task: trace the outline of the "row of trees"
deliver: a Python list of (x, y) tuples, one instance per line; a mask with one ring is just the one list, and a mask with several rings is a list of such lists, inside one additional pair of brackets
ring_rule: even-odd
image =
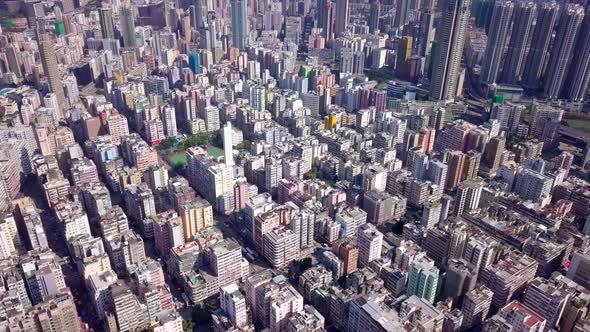
[(182, 141), (178, 141), (175, 137), (169, 137), (165, 139), (160, 142), (160, 148), (166, 150), (174, 147), (178, 147), (178, 150), (185, 150), (191, 147), (198, 146), (202, 146), (210, 144), (214, 144), (221, 140), (220, 136), (219, 131), (215, 131), (210, 133), (199, 133), (191, 135)]

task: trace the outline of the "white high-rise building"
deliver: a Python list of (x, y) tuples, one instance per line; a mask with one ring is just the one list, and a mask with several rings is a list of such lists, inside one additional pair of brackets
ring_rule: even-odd
[(113, 270), (108, 270), (90, 275), (86, 281), (87, 289), (91, 296), (91, 300), (96, 311), (98, 318), (103, 319), (105, 316), (106, 312), (110, 312), (114, 309), (113, 304), (109, 289), (111, 285), (115, 284), (118, 279), (117, 276)]
[(300, 247), (300, 241), (299, 234), (288, 228), (284, 227), (274, 230), (264, 235), (263, 242), (263, 256), (269, 261), (273, 267), (283, 267), (288, 265), (291, 261), (295, 260), (299, 257)]
[(375, 225), (366, 223), (359, 228), (358, 233), (359, 259), (359, 263), (361, 267), (366, 266), (372, 261), (381, 258), (382, 245), (383, 241), (383, 234), (376, 229)]
[(218, 285), (223, 286), (235, 282), (242, 278), (243, 274), (242, 265), (248, 262), (242, 259), (242, 254), (240, 245), (235, 240), (227, 239), (209, 247), (208, 256), (209, 263), (214, 275), (218, 277)]
[(273, 332), (285, 331), (288, 319), (292, 314), (303, 311), (304, 299), (302, 295), (292, 286), (283, 287), (270, 302), (270, 313), (269, 311), (270, 330)]
[(232, 137), (233, 133), (231, 122), (227, 122), (223, 129), (223, 144), (225, 164), (227, 168), (228, 167), (234, 166)]
[(178, 134), (176, 121), (175, 108), (168, 106), (161, 108), (160, 117), (163, 122), (164, 132), (167, 137), (173, 137)]
[(427, 179), (440, 187), (444, 187), (447, 177), (448, 169), (448, 165), (438, 160), (433, 160), (429, 162), (428, 170), (428, 174)]
[(456, 195), (455, 200), (455, 209), (456, 215), (462, 215), (464, 211), (467, 211), (475, 209), (479, 207), (480, 200), (483, 187), (483, 182), (478, 180), (465, 180), (458, 186)]
[(421, 220), (421, 224), (426, 228), (431, 228), (439, 222), (441, 214), (442, 209), (442, 205), (439, 201), (424, 204), (422, 217)]
[(8, 259), (13, 255), (17, 254), (17, 248), (16, 244), (21, 242), (18, 240), (18, 234), (14, 217), (10, 215), (0, 219), (0, 258), (4, 259)]
[(220, 306), (227, 316), (234, 327), (239, 328), (248, 325), (248, 319), (246, 303), (244, 295), (240, 291), (236, 283), (231, 283), (221, 288), (220, 297)]

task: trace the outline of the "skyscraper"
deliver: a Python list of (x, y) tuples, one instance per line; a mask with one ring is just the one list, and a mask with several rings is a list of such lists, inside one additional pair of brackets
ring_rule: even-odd
[(529, 1), (518, 2), (514, 10), (513, 19), (513, 26), (502, 74), (502, 82), (510, 84), (515, 84), (518, 82), (523, 71), (525, 55), (533, 25), (534, 19), (536, 15), (536, 3)]
[(340, 37), (342, 33), (344, 33), (347, 29), (349, 18), (349, 12), (350, 14), (349, 6), (350, 8), (349, 0), (336, 0), (336, 13), (334, 29), (335, 35), (336, 37)]
[(378, 29), (379, 31), (379, 19), (381, 11), (381, 5), (380, 0), (379, 0), (372, 2), (370, 7), (369, 26), (369, 32), (371, 33), (375, 33)]
[(233, 46), (238, 48), (241, 50), (245, 50), (248, 45), (248, 38), (249, 32), (247, 18), (246, 0), (231, 0), (231, 20), (232, 40)]
[(190, 12), (194, 15), (193, 16), (191, 20), (194, 25), (197, 29), (203, 28), (205, 25), (206, 20), (205, 17), (207, 14), (208, 9), (207, 8), (206, 3), (202, 0), (195, 0), (194, 8), (193, 12)]
[(496, 82), (502, 60), (504, 54), (504, 50), (514, 7), (514, 3), (508, 0), (502, 0), (495, 3), (488, 35), (488, 39), (480, 76), (482, 82), (492, 84)]
[(420, 14), (420, 23), (419, 28), (417, 45), (418, 55), (425, 57), (429, 55), (432, 41), (432, 34), (434, 21), (435, 11), (433, 8), (425, 8)]
[[(38, 34), (39, 44), (39, 52), (45, 75), (48, 81), (50, 91), (55, 94), (59, 105), (65, 105), (65, 95), (61, 76), (57, 65), (57, 61), (54, 50), (54, 41), (46, 34)], [(59, 117), (63, 118), (63, 109), (56, 109), (55, 111), (59, 113)]]
[(574, 51), (575, 56), (573, 58), (570, 66), (569, 79), (567, 80), (566, 91), (566, 95), (569, 100), (577, 102), (583, 101), (588, 89), (590, 81), (590, 14), (586, 15), (580, 31), (576, 47)]
[[(556, 34), (548, 65), (546, 74), (544, 80), (544, 95), (550, 99), (556, 99), (560, 97), (562, 88), (564, 84), (568, 69), (571, 62), (576, 39), (582, 22), (584, 18), (584, 10), (583, 6), (575, 4), (567, 4), (560, 18), (559, 28)], [(582, 55), (576, 54), (576, 58)]]
[(327, 41), (333, 39), (334, 27), (334, 4), (329, 0), (318, 0), (316, 9), (317, 15), (317, 27), (322, 29), (322, 35)]
[(107, 7), (104, 7), (99, 9), (99, 16), (101, 28), (102, 36), (104, 38), (113, 39), (114, 37), (114, 31), (112, 17), (112, 9)]
[(223, 131), (223, 140), (224, 156), (225, 166), (230, 167), (234, 165), (233, 154), (233, 147), (232, 138), (233, 130), (231, 124), (231, 122), (227, 122), (226, 126), (224, 126)]
[(430, 98), (438, 100), (442, 99), (444, 100), (453, 99), (456, 95), (460, 70), (461, 59), (464, 46), (466, 28), (469, 20), (470, 11), (469, 11), (471, 0), (449, 0), (442, 10), (442, 16), (441, 25), (438, 29), (435, 59), (432, 77), (430, 84)]
[(479, 0), (474, 3), (473, 14), (475, 18), (475, 23), (476, 27), (480, 28), (485, 29), (487, 33), (491, 18), (494, 5), (494, 0)]
[(19, 57), (16, 53), (20, 50), (19, 49), (13, 45), (7, 45), (5, 49), (6, 51), (7, 58), (10, 71), (14, 73), (18, 78), (22, 78), (23, 76), (22, 70), (21, 67), (21, 61), (19, 61)]
[(548, 53), (548, 49), (552, 36), (553, 31), (559, 17), (559, 5), (555, 2), (546, 2), (541, 5), (537, 16), (535, 28), (533, 33), (531, 45), (527, 58), (522, 78), (523, 86), (531, 90), (535, 90), (539, 88), (539, 82), (544, 72), (545, 64)]
[(403, 77), (403, 79), (409, 79), (410, 73), (408, 61), (412, 55), (412, 48), (413, 38), (410, 36), (404, 36), (400, 41), (398, 48), (398, 52), (396, 58), (396, 77)]
[(394, 20), (393, 25), (394, 23), (394, 28), (402, 28), (407, 23), (408, 19), (408, 14), (409, 10), (410, 2), (409, 0), (396, 0), (395, 3), (395, 8), (396, 8)]
[(135, 26), (133, 11), (130, 7), (126, 6), (122, 6), (120, 9), (120, 21), (121, 35), (122, 33), (124, 47), (136, 47)]

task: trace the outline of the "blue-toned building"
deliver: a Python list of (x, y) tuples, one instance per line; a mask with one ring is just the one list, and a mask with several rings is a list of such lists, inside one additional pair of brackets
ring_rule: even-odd
[(194, 74), (198, 74), (201, 72), (200, 65), (200, 55), (197, 53), (190, 53), (188, 54), (189, 58), (189, 67), (192, 71)]

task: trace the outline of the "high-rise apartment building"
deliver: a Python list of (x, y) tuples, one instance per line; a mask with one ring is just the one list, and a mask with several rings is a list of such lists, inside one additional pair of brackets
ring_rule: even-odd
[(465, 154), (459, 151), (454, 151), (450, 153), (450, 160), (448, 166), (448, 173), (446, 182), (445, 187), (448, 190), (454, 190), (458, 186), (461, 181), (464, 171), (466, 156)]
[(336, 3), (336, 12), (334, 28), (335, 36), (340, 37), (343, 33), (347, 31), (348, 24), (350, 12), (350, 5), (349, 0), (336, 0), (335, 5)]
[(228, 203), (229, 199), (233, 204), (233, 189), (232, 191), (233, 172), (231, 168), (225, 166), (225, 164), (216, 162), (211, 156), (209, 156), (205, 149), (199, 148), (191, 148), (187, 150), (187, 170), (189, 182), (194, 189), (208, 201), (212, 204), (217, 211), (223, 212), (227, 211), (226, 207), (231, 208)]
[(485, 83), (492, 84), (497, 81), (500, 70), (500, 66), (504, 56), (506, 41), (510, 28), (514, 6), (513, 2), (509, 0), (503, 0), (495, 2), (489, 29), (487, 44), (480, 75), (481, 81)]
[(50, 91), (56, 96), (59, 108), (54, 110), (57, 114), (57, 118), (63, 118), (64, 114), (64, 109), (66, 102), (64, 89), (62, 83), (62, 76), (60, 73), (54, 48), (56, 42), (47, 34), (43, 33), (38, 35), (39, 53), (43, 67), (44, 73), (47, 78)]
[(466, 242), (463, 254), (463, 258), (473, 264), (478, 272), (478, 275), (485, 268), (496, 262), (500, 249), (500, 243), (492, 238), (491, 237), (475, 236), (470, 236), (469, 240)]
[(52, 332), (69, 331), (78, 332), (82, 330), (76, 307), (75, 301), (72, 295), (68, 293), (61, 293), (23, 312), (16, 310), (9, 313), (7, 328), (11, 331), (37, 331)]
[(291, 229), (299, 235), (300, 242), (300, 248), (308, 248), (314, 244), (315, 220), (315, 214), (313, 211), (306, 209), (302, 209), (292, 214), (290, 220), (291, 225)]
[(249, 27), (247, 13), (246, 0), (231, 0), (231, 23), (232, 43), (234, 47), (238, 48), (243, 51), (248, 46), (249, 34)]
[(378, 0), (371, 3), (370, 10), (369, 23), (368, 21), (369, 27), (369, 31), (370, 33), (374, 33), (378, 31), (379, 29), (379, 21), (381, 13), (381, 4), (380, 0)]
[(128, 121), (126, 117), (121, 114), (116, 113), (111, 115), (107, 119), (107, 126), (108, 132), (111, 138), (112, 143), (116, 145), (120, 145), (122, 140), (125, 136), (129, 135), (129, 130)]
[(144, 314), (147, 310), (143, 308), (138, 298), (132, 291), (131, 287), (124, 282), (117, 282), (110, 287), (110, 291), (113, 304), (118, 331), (130, 331), (147, 327), (147, 318)]
[(231, 124), (231, 122), (227, 122), (227, 123), (223, 128), (223, 140), (224, 158), (225, 166), (230, 167), (234, 165), (233, 148), (233, 139), (232, 141), (233, 130)]
[[(561, 93), (563, 88), (572, 59), (576, 41), (579, 33), (580, 27), (584, 18), (584, 6), (576, 4), (568, 4), (563, 7), (563, 10), (560, 16), (559, 25), (551, 52), (544, 81), (544, 95), (550, 99), (557, 99), (561, 97)], [(581, 54), (576, 54), (576, 56), (581, 56)]]
[(540, 332), (545, 330), (546, 320), (541, 317), (535, 312), (518, 301), (514, 300), (499, 310), (497, 314), (492, 318), (495, 319), (499, 316), (511, 327), (510, 331), (519, 332)]
[(548, 280), (537, 276), (529, 285), (527, 289), (523, 304), (544, 318), (547, 322), (547, 327), (552, 328), (557, 327), (566, 305), (570, 298), (570, 294), (567, 286), (559, 281), (555, 279)]
[(372, 224), (367, 223), (358, 228), (358, 234), (359, 260), (359, 264), (362, 268), (368, 266), (370, 262), (381, 258), (381, 254), (383, 242), (383, 234), (377, 230), (376, 226)]
[(57, 256), (51, 252), (41, 253), (34, 253), (30, 252), (28, 256), (24, 256), (18, 264), (18, 268), (22, 272), (32, 304), (36, 305), (48, 300), (52, 297), (64, 292), (67, 290), (63, 274)]
[(274, 196), (276, 195), (277, 189), (279, 182), (283, 177), (282, 170), (283, 169), (281, 160), (277, 158), (270, 158), (266, 159), (264, 167), (264, 188)]
[(493, 293), (492, 306), (496, 308), (500, 308), (506, 305), (509, 301), (523, 293), (527, 285), (535, 276), (538, 264), (534, 259), (522, 253), (514, 251), (509, 254), (495, 264), (487, 267), (481, 272), (480, 281), (484, 283)]
[(465, 296), (462, 307), (463, 318), (462, 327), (468, 330), (477, 326), (483, 322), (487, 318), (491, 305), (493, 293), (490, 289), (483, 285), (479, 285), (479, 286), (468, 292)]
[(550, 105), (538, 103), (533, 103), (532, 108), (532, 117), (529, 132), (531, 136), (536, 137), (540, 136), (543, 128), (543, 123), (549, 120), (555, 120), (559, 123), (561, 121), (564, 113), (563, 109), (559, 107), (555, 107)]
[(241, 245), (233, 239), (225, 239), (208, 248), (207, 255), (210, 267), (213, 273), (217, 278), (217, 282), (220, 287), (222, 287), (228, 284), (239, 281), (243, 277), (247, 276), (247, 272), (249, 269), (248, 263), (242, 257)]
[(343, 275), (345, 276), (357, 270), (359, 251), (358, 246), (354, 245), (354, 244), (347, 241), (336, 241), (333, 246), (333, 250), (343, 262)]
[(245, 298), (235, 282), (225, 286), (221, 287), (220, 294), (220, 307), (225, 313), (234, 327), (239, 328), (246, 326), (248, 323), (248, 316)]
[(395, 14), (393, 18), (393, 28), (401, 29), (407, 24), (409, 20), (409, 16), (410, 8), (411, 4), (409, 0), (396, 0), (391, 2), (394, 4), (396, 9)]
[(590, 14), (587, 13), (581, 27), (575, 48), (573, 52), (574, 55), (571, 60), (568, 79), (566, 80), (565, 91), (565, 95), (570, 101), (579, 102), (583, 101), (587, 93), (590, 82)]
[(544, 74), (544, 70), (548, 55), (548, 51), (552, 36), (560, 14), (560, 5), (554, 1), (548, 1), (539, 5), (535, 28), (532, 36), (530, 49), (525, 64), (522, 82), (526, 88), (534, 91), (540, 87), (540, 81)]
[(507, 48), (507, 52), (503, 68), (501, 82), (509, 84), (515, 84), (519, 82), (525, 65), (525, 56), (529, 42), (533, 29), (533, 25), (536, 14), (537, 4), (532, 1), (522, 1), (515, 4), (513, 19), (513, 25), (509, 43)]
[(484, 186), (484, 182), (480, 180), (464, 180), (457, 188), (455, 199), (455, 214), (459, 216), (463, 214), (463, 212), (473, 210), (478, 208), (480, 202), (482, 190)]
[(269, 325), (271, 331), (274, 332), (284, 331), (288, 323), (288, 318), (294, 314), (303, 311), (303, 306), (304, 300), (302, 295), (293, 287), (289, 285), (283, 285), (278, 289), (274, 290), (270, 295), (271, 296), (269, 304), (270, 305), (268, 313)]
[(330, 0), (318, 0), (316, 5), (317, 9), (316, 11), (317, 17), (317, 22), (316, 26), (321, 29), (321, 33), (324, 38), (328, 41), (334, 39), (334, 17), (335, 7), (334, 3)]
[(566, 276), (573, 281), (586, 288), (590, 288), (590, 254), (582, 251), (578, 251), (574, 253)]
[(480, 166), (480, 170), (483, 175), (490, 176), (495, 175), (500, 166), (500, 163), (502, 154), (505, 150), (506, 138), (503, 136), (497, 136), (490, 139), (490, 140), (486, 146), (482, 157)]
[(102, 34), (102, 38), (109, 39), (114, 39), (115, 37), (113, 24), (112, 13), (112, 9), (107, 7), (103, 7), (98, 10), (99, 15), (100, 25)]
[(407, 293), (409, 295), (415, 295), (431, 303), (433, 303), (436, 296), (439, 278), (439, 270), (434, 265), (434, 261), (426, 256), (423, 256), (413, 261), (410, 267), (410, 273), (408, 278)]
[(93, 161), (85, 157), (80, 158), (72, 160), (70, 170), (71, 177), (75, 186), (81, 187), (85, 185), (91, 185), (100, 183), (96, 166)]
[(144, 183), (137, 185), (131, 185), (127, 186), (124, 196), (125, 208), (127, 216), (132, 220), (139, 222), (148, 217), (152, 217), (156, 215), (156, 209), (154, 196), (150, 188)]
[(427, 229), (435, 226), (439, 222), (441, 214), (442, 204), (438, 201), (434, 202), (430, 202), (425, 204), (424, 205), (422, 213), (421, 224)]
[(119, 14), (120, 26), (121, 34), (123, 38), (123, 46), (127, 48), (133, 47), (137, 46), (135, 31), (135, 24), (133, 10), (129, 5), (123, 5), (119, 10)]
[(166, 106), (161, 108), (160, 113), (160, 119), (162, 120), (164, 132), (167, 137), (175, 137), (178, 133), (176, 119), (175, 109), (170, 106)]
[(287, 227), (280, 227), (272, 230), (264, 235), (263, 240), (263, 254), (273, 267), (282, 267), (286, 266), (291, 262), (299, 257), (300, 249), (300, 243), (299, 234)]
[(207, 201), (201, 198), (198, 198), (193, 201), (186, 202), (178, 206), (179, 217), (181, 217), (184, 237), (186, 242), (192, 240), (200, 230), (213, 225), (213, 209), (211, 204)]
[(549, 198), (553, 187), (553, 178), (530, 169), (522, 169), (516, 176), (514, 191), (516, 193), (525, 200), (531, 200), (535, 202), (542, 202)]
[(116, 274), (111, 269), (103, 272), (92, 274), (86, 281), (87, 289), (91, 297), (92, 302), (98, 318), (103, 319), (107, 312), (112, 312), (114, 308), (113, 305), (109, 290), (110, 286), (116, 283), (118, 279)]
[(161, 256), (167, 256), (172, 248), (178, 247), (184, 244), (185, 242), (182, 220), (174, 210), (169, 210), (160, 213), (153, 218), (154, 238), (155, 246)]
[(448, 169), (448, 165), (439, 160), (431, 160), (428, 167), (427, 178), (428, 180), (442, 188), (446, 184)]
[(430, 55), (431, 51), (431, 46), (434, 36), (433, 32), (434, 26), (434, 20), (435, 12), (434, 8), (425, 8), (420, 14), (419, 30), (417, 44), (418, 54), (425, 57)]
[(127, 230), (106, 239), (106, 249), (112, 262), (112, 267), (118, 274), (125, 275), (130, 275), (138, 266), (146, 261), (146, 258), (144, 244), (142, 237), (138, 234), (131, 230)]
[(465, 33), (469, 19), (471, 2), (470, 0), (449, 0), (442, 9), (442, 14), (441, 25), (437, 30), (437, 41), (434, 64), (430, 86), (430, 98), (437, 100), (446, 100), (453, 99), (456, 95), (458, 86), (461, 62), (465, 39)]

